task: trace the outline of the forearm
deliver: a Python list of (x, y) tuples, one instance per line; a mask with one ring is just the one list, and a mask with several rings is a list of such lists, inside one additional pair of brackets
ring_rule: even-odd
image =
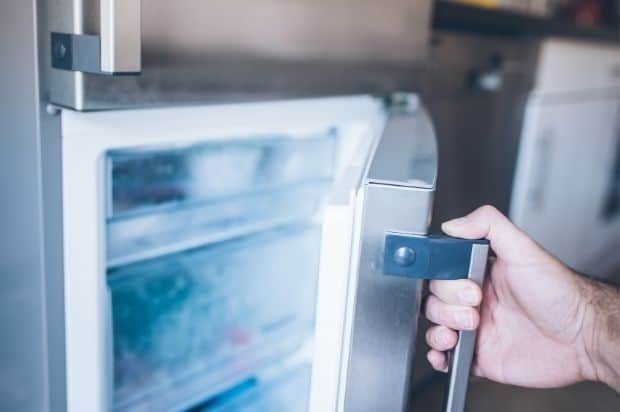
[(586, 321), (589, 325), (584, 328), (584, 341), (587, 346), (587, 350), (592, 366), (593, 378), (606, 383), (620, 393), (620, 289), (598, 282), (584, 279), (585, 283), (584, 293), (587, 310)]

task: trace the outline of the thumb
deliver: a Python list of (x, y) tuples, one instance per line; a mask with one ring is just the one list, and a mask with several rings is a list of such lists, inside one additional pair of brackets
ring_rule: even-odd
[(447, 235), (468, 239), (476, 239), (485, 238), (489, 240), (491, 247), (500, 259), (518, 261), (522, 263), (527, 259), (529, 253), (522, 253), (527, 251), (531, 253), (532, 248), (539, 249), (539, 247), (524, 233), (520, 230), (505, 216), (494, 207), (487, 205), (478, 208), (466, 216), (448, 221), (442, 224), (442, 229)]

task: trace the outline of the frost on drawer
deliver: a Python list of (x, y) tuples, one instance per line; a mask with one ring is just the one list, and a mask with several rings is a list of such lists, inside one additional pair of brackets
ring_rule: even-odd
[[(191, 407), (226, 392), (244, 382), (255, 380), (267, 369), (272, 380), (278, 380), (277, 364), (292, 365), (287, 359), (299, 359), (298, 353), (305, 353), (313, 334), (320, 245), (320, 209), (332, 185), (338, 138), (337, 133), (332, 132), (314, 136), (290, 138), (276, 136), (238, 140), (205, 142), (177, 147), (153, 147), (109, 151), (106, 157), (106, 248), (107, 282), (110, 299), (110, 368), (114, 410), (177, 410)], [(310, 354), (299, 368), (310, 368)], [(269, 391), (271, 398), (282, 391)]]
[(109, 271), (108, 278), (112, 306), (115, 397), (117, 408), (135, 403), (149, 404), (149, 398), (172, 405), (191, 396), (207, 397), (264, 367), (270, 362), (283, 358), (299, 348), (312, 333), (318, 264), (320, 231), (317, 226), (283, 228), (212, 246), (189, 251)]
[(247, 233), (254, 232), (308, 217), (317, 211), (329, 188), (333, 178), (337, 141), (334, 133), (306, 138), (286, 138), (276, 137), (243, 141), (202, 143), (179, 148), (162, 148), (113, 151), (108, 154), (106, 195), (107, 203), (107, 266), (118, 266)]

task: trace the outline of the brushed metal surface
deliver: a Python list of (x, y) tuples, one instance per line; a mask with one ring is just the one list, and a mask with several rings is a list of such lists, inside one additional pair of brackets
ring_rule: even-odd
[[(84, 105), (83, 74), (79, 72), (68, 71), (51, 68), (51, 62), (48, 66), (50, 80), (49, 87), (50, 100), (56, 104), (73, 107), (80, 110)], [(84, 34), (82, 16), (79, 12), (79, 2), (82, 0), (49, 0), (47, 10), (47, 21), (49, 29), (48, 39), (43, 38), (42, 41), (51, 41), (51, 32)]]
[[(199, 2), (192, 0), (148, 0), (142, 5), (142, 73), (138, 76), (65, 75), (59, 77), (72, 79), (75, 93), (68, 93), (65, 88), (56, 88), (51, 96), (54, 103), (83, 110), (88, 110), (214, 101), (260, 100), (273, 98), (386, 92), (417, 89), (414, 76), (426, 56), (429, 33), (431, 0), (389, 0), (385, 2), (346, 0), (318, 2), (310, 0), (263, 0), (248, 2), (242, 0)], [(69, 26), (55, 21), (73, 19), (72, 32), (100, 35), (100, 0), (53, 0), (56, 9), (52, 14), (52, 26)]]
[(429, 223), (436, 175), (437, 157), (435, 138), (430, 119), (420, 105), (405, 110), (401, 107), (393, 108), (371, 162), (361, 193), (363, 197), (358, 268), (348, 362), (343, 368), (348, 372), (344, 399), (344, 412), (404, 411), (409, 405), (410, 383), (423, 281), (383, 275), (383, 264), (385, 233), (389, 231), (426, 234)]
[[(471, 366), (474, 354), (477, 332), (475, 331), (460, 331), (457, 344), (452, 354), (447, 389), (444, 395), (444, 412), (464, 412)], [(486, 270), (488, 255), (489, 245), (475, 244), (472, 247), (468, 277), (480, 286), (482, 286)]]
[(101, 0), (100, 11), (101, 19), (100, 24), (101, 58), (101, 71), (108, 73), (135, 73), (141, 71), (141, 0)]
[(60, 144), (60, 118), (46, 111), (48, 78), (46, 69), (50, 63), (49, 49), (44, 42), (48, 37), (46, 18), (47, 1), (8, 0), (1, 3), (0, 10), (0, 35), (5, 41), (0, 42), (0, 54), (5, 64), (0, 64), (0, 122), (3, 126), (0, 142), (0, 185), (3, 195), (0, 205), (0, 274), (2, 281), (0, 293), (0, 411), (65, 411), (64, 327), (62, 242)]
[(419, 104), (412, 112), (404, 111), (399, 111), (392, 113), (384, 131), (381, 142), (374, 155), (368, 174), (368, 180), (372, 182), (424, 188), (434, 188), (437, 177), (438, 156), (434, 130), (432, 122), (426, 110)]
[(410, 378), (421, 299), (423, 281), (383, 275), (383, 250), (386, 230), (395, 230), (423, 234), (427, 231), (432, 199), (432, 190), (370, 183), (365, 187), (365, 196), (358, 278), (344, 408), (348, 412), (404, 411), (408, 403)]

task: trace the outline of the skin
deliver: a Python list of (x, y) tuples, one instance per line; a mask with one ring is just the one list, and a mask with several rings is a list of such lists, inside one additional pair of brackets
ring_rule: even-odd
[(431, 348), (426, 357), (436, 370), (447, 371), (447, 351), (455, 347), (458, 337), (456, 331), (478, 329), (478, 334), (472, 373), (499, 382), (528, 387), (546, 388), (563, 386), (583, 380), (603, 381), (620, 392), (620, 293), (618, 289), (583, 277), (570, 269), (542, 248), (493, 207), (484, 205), (467, 216), (444, 223), (441, 228), (447, 235), (470, 239), (487, 238), (497, 257), (490, 262), (490, 271), (482, 290), (473, 282), (468, 280), (430, 282), (430, 294), (425, 307), (426, 317), (436, 325), (427, 330), (426, 339)]

